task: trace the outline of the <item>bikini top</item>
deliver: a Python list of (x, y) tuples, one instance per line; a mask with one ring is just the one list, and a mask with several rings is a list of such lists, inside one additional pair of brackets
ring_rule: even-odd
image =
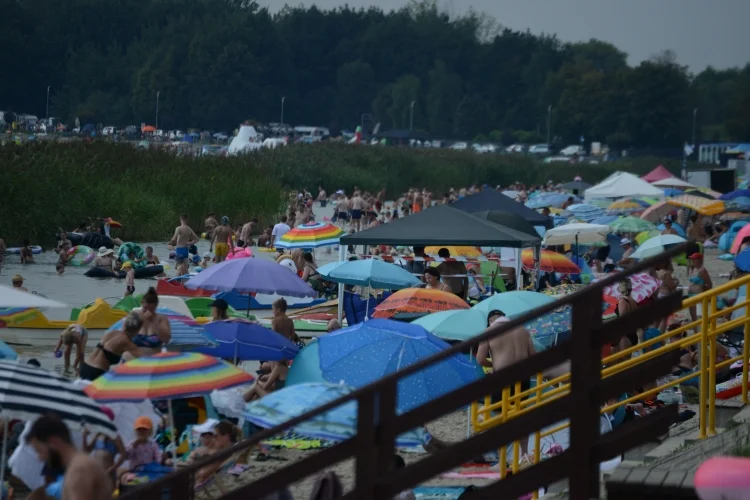
[(94, 448), (96, 450), (104, 450), (114, 456), (117, 455), (118, 451), (116, 446), (114, 442), (110, 440), (100, 438), (95, 441)]
[(96, 344), (96, 348), (101, 350), (109, 364), (114, 365), (119, 364), (121, 360), (121, 355), (118, 355), (104, 348), (104, 346), (100, 343)]

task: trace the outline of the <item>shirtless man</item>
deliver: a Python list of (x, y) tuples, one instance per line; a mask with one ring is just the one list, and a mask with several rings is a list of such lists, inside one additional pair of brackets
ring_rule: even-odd
[[(476, 356), (477, 362), (482, 366), (492, 367), (493, 371), (498, 371), (531, 357), (536, 353), (529, 331), (520, 326), (499, 336), (479, 344)], [(509, 320), (501, 310), (493, 310), (488, 315), (488, 328), (485, 332), (503, 327)], [(521, 381), (521, 392), (528, 390), (531, 382), (527, 379)], [(521, 444), (522, 455), (526, 453), (528, 443), (522, 439)], [(515, 383), (510, 389), (511, 396), (515, 394)], [(487, 361), (490, 356), (492, 361)]]
[(295, 330), (293, 320), (286, 315), (287, 307), (287, 302), (282, 297), (274, 302), (272, 306), (273, 316), (271, 324), (271, 329), (276, 332), (284, 336), (290, 340), (295, 341), (297, 336)]
[(268, 226), (264, 232), (259, 237), (257, 243), (258, 247), (262, 248), (269, 247), (271, 244), (272, 238), (272, 234), (273, 226)]
[(253, 218), (247, 223), (243, 225), (240, 234), (239, 238), (237, 242), (238, 246), (251, 246), (255, 244), (252, 237), (258, 222), (257, 218)]
[(349, 203), (349, 208), (351, 215), (351, 219), (352, 228), (356, 231), (360, 231), (361, 227), (362, 213), (365, 207), (365, 202), (361, 195), (359, 191), (355, 191)]
[(337, 219), (337, 223), (340, 228), (344, 231), (346, 225), (349, 211), (349, 201), (346, 196), (343, 192), (336, 203), (335, 212)]
[(321, 207), (326, 207), (327, 201), (327, 194), (325, 190), (324, 190), (322, 186), (319, 186), (319, 193), (316, 199), (317, 202), (319, 202)]
[(188, 258), (189, 254), (189, 247), (197, 243), (199, 238), (191, 228), (187, 225), (187, 215), (180, 215), (180, 225), (176, 228), (173, 236), (167, 245), (174, 247), (175, 254), (183, 258)]
[(216, 218), (215, 213), (211, 212), (213, 213), (209, 213), (204, 223), (205, 227), (206, 237), (210, 241), (213, 237), (213, 233), (215, 229), (219, 224)]
[[(111, 499), (114, 486), (111, 479), (100, 462), (87, 454), (77, 450), (72, 442), (68, 426), (55, 416), (41, 416), (34, 422), (26, 438), (27, 443), (35, 449), (41, 461), (58, 470), (65, 470), (62, 489), (62, 500), (107, 500)], [(31, 493), (33, 498), (45, 498), (43, 490)]]
[(214, 252), (217, 263), (224, 261), (230, 250), (230, 243), (235, 232), (229, 224), (229, 219), (227, 216), (223, 216), (221, 220), (221, 225), (215, 228), (212, 240), (210, 245), (209, 252), (213, 251), (215, 246), (215, 252)]

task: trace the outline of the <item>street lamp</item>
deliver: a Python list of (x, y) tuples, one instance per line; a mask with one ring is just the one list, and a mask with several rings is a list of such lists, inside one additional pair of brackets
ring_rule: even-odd
[(155, 129), (158, 130), (158, 123), (159, 109), (159, 105), (160, 91), (157, 91), (156, 98), (156, 108), (155, 125)]
[(413, 123), (414, 109), (415, 101), (411, 101), (410, 108), (410, 125), (409, 127), (410, 131), (413, 130)]
[(281, 99), (281, 111), (280, 124), (283, 128), (284, 120), (284, 111), (285, 97), (284, 95)]
[(548, 106), (547, 127), (547, 142), (548, 146), (550, 144), (551, 136), (551, 117), (552, 105)]
[(696, 145), (696, 123), (698, 108), (694, 108), (693, 113), (693, 118), (692, 139), (692, 145), (694, 149)]
[(49, 104), (50, 90), (51, 86), (48, 86), (47, 88), (46, 99), (46, 120), (48, 123), (49, 119)]

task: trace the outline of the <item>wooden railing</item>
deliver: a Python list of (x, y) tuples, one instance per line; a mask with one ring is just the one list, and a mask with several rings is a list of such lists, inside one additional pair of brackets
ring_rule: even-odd
[[(599, 463), (618, 456), (632, 448), (666, 433), (678, 410), (672, 405), (623, 425), (608, 434), (600, 435), (600, 409), (605, 402), (668, 373), (678, 360), (677, 351), (671, 351), (602, 380), (601, 347), (607, 343), (616, 343), (623, 335), (678, 310), (681, 304), (681, 295), (677, 293), (655, 301), (631, 314), (602, 324), (603, 288), (685, 251), (684, 244), (654, 258), (642, 261), (630, 270), (611, 276), (551, 304), (539, 308), (474, 338), (412, 365), (274, 428), (263, 431), (229, 449), (149, 483), (121, 497), (125, 500), (162, 500), (167, 490), (172, 500), (194, 499), (195, 474), (202, 466), (226, 459), (269, 438), (283, 433), (298, 424), (352, 400), (358, 402), (358, 435), (306, 457), (223, 496), (221, 500), (241, 500), (263, 497), (347, 459), (355, 458), (355, 486), (345, 497), (360, 500), (385, 499), (456, 467), (481, 454), (527, 437), (533, 432), (566, 419), (570, 420), (570, 447), (565, 452), (469, 493), (468, 500), (515, 498), (562, 479), (569, 479), (570, 498), (583, 499), (596, 498), (599, 494)], [(450, 356), (474, 348), (480, 343), (501, 335), (565, 304), (572, 304), (572, 334), (570, 340), (404, 413), (396, 414), (397, 383), (402, 379)], [(468, 405), (490, 394), (556, 366), (570, 360), (572, 388), (568, 394), (532, 409), (523, 416), (466, 439), (395, 472), (391, 468), (396, 436)]]

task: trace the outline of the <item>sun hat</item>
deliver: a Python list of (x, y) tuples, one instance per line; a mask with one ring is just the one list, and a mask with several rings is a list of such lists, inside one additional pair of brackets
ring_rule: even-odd
[(12, 279), (12, 283), (16, 283), (23, 282), (24, 280), (24, 279), (21, 275), (15, 274)]
[(144, 429), (149, 430), (153, 430), (153, 422), (149, 417), (145, 416), (141, 416), (135, 419), (134, 426), (134, 430)]
[(626, 245), (631, 244), (631, 240), (628, 238), (622, 238), (620, 242), (621, 245)]
[(193, 431), (202, 435), (205, 434), (214, 434), (216, 426), (219, 424), (219, 421), (215, 419), (207, 419), (205, 422), (199, 425), (195, 425), (192, 429)]
[(121, 269), (124, 269), (122, 270), (129, 268), (133, 268), (132, 263), (131, 261), (127, 261), (122, 264)]
[(101, 246), (98, 251), (98, 255), (99, 257), (103, 257), (110, 254), (112, 254), (115, 252), (111, 249), (107, 249), (105, 246)]

